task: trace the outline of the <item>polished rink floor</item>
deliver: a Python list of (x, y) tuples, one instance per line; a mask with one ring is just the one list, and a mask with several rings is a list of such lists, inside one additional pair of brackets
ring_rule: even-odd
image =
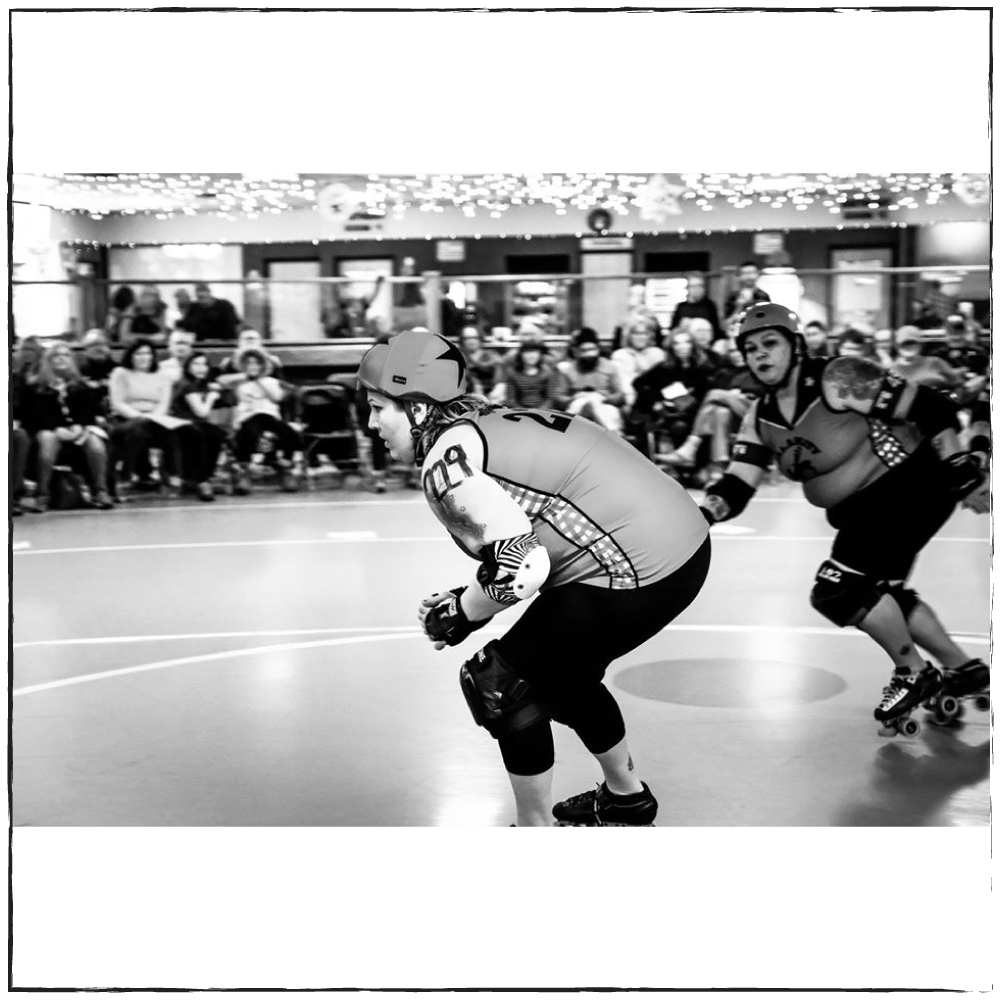
[[(485, 629), (458, 649), (435, 652), (416, 628), (416, 603), (423, 594), (466, 581), (474, 565), (447, 539), (418, 494), (399, 489), (382, 496), (348, 490), (286, 495), (264, 489), (243, 502), (226, 498), (214, 504), (141, 502), (110, 512), (54, 512), (13, 522), (13, 823), (18, 826), (490, 826), (513, 822), (511, 794), (495, 745), (471, 720), (457, 683), (458, 664), (490, 636)], [(963, 726), (949, 731), (926, 725), (916, 738), (880, 739), (871, 713), (889, 673), (887, 658), (856, 630), (836, 630), (809, 607), (808, 595), (815, 569), (828, 552), (830, 529), (789, 483), (766, 487), (739, 521), (714, 528), (713, 568), (704, 591), (677, 623), (611, 667), (608, 681), (623, 709), (638, 769), (662, 803), (656, 826), (988, 825), (989, 821), (990, 716), (970, 709)], [(989, 519), (960, 510), (922, 555), (912, 581), (972, 655), (989, 655)], [(555, 796), (582, 791), (599, 780), (598, 768), (570, 731), (556, 726)]]

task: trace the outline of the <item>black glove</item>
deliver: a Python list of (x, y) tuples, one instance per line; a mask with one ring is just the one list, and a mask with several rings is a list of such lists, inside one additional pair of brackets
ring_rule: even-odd
[(952, 495), (958, 499), (963, 499), (974, 491), (983, 483), (985, 476), (980, 460), (974, 455), (969, 452), (961, 452), (952, 455), (944, 460), (946, 471), (946, 484)]
[(442, 641), (449, 646), (459, 645), (473, 632), (485, 626), (490, 619), (474, 622), (470, 621), (462, 608), (460, 598), (467, 588), (463, 586), (450, 590), (451, 597), (430, 609), (424, 620), (424, 628), (428, 636), (435, 641)]

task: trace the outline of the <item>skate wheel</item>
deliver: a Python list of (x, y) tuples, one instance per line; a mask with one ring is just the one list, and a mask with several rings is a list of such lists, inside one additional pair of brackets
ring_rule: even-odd
[(878, 730), (878, 735), (883, 738), (894, 738), (897, 734), (897, 730), (894, 726), (882, 724)]
[(960, 708), (958, 700), (952, 696), (944, 696), (938, 701), (937, 710), (943, 717), (952, 717), (958, 715)]
[(975, 698), (974, 704), (977, 710), (982, 711), (988, 711), (990, 706), (990, 701), (988, 696), (984, 695), (980, 695)]
[(914, 719), (906, 719), (900, 723), (898, 729), (904, 736), (912, 738), (916, 736), (920, 730), (920, 723)]

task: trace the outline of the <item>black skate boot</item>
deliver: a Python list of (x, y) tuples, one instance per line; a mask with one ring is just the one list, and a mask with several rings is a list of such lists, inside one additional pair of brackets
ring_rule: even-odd
[(651, 825), (657, 813), (658, 803), (643, 781), (641, 792), (625, 795), (612, 794), (605, 783), (601, 783), (596, 790), (585, 792), (558, 803), (553, 808), (553, 815), (562, 825), (599, 826), (642, 826)]
[(920, 730), (919, 721), (908, 718), (913, 709), (937, 695), (941, 690), (943, 678), (940, 672), (929, 664), (917, 674), (907, 671), (895, 670), (888, 686), (883, 689), (883, 699), (873, 713), (875, 718), (880, 724), (879, 736), (894, 736), (898, 733), (908, 736), (915, 736)]
[(938, 695), (930, 699), (926, 706), (930, 712), (929, 721), (939, 726), (950, 726), (956, 724), (964, 715), (964, 701), (971, 698), (979, 711), (989, 711), (990, 668), (981, 660), (974, 659), (954, 669), (945, 671), (942, 689)]

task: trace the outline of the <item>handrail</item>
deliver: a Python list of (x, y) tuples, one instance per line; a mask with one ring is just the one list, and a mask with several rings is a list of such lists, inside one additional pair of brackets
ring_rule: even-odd
[[(99, 278), (81, 276), (74, 279), (56, 280), (12, 280), (11, 285), (62, 285), (77, 286), (81, 284), (138, 285), (150, 284), (269, 285), (315, 284), (326, 285), (355, 284), (360, 282), (373, 283), (377, 278), (356, 277), (270, 278), (256, 277), (208, 279), (200, 278)], [(939, 265), (871, 268), (788, 268), (762, 269), (762, 275), (790, 273), (800, 277), (826, 275), (845, 276), (878, 275), (935, 274), (959, 275), (989, 272), (992, 266), (988, 264)], [(629, 272), (625, 273), (587, 275), (576, 273), (511, 275), (482, 275), (446, 274), (434, 275), (443, 281), (454, 282), (502, 283), (532, 281), (563, 282), (625, 280), (631, 281), (682, 277), (688, 272)], [(382, 282), (393, 285), (424, 284), (429, 280), (427, 276), (384, 276)], [(730, 275), (720, 272), (704, 272), (706, 278), (722, 278)]]

